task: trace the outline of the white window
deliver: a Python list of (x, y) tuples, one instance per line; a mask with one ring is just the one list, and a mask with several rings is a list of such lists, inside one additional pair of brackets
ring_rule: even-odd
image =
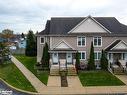
[(44, 37), (40, 37), (40, 43), (43, 44), (44, 44), (45, 40)]
[(95, 50), (94, 55), (95, 60), (100, 60), (101, 58), (101, 51), (96, 51)]
[(86, 51), (79, 51), (80, 58), (81, 60), (85, 60), (86, 58)]
[(112, 54), (110, 52), (108, 55), (108, 59), (111, 60), (112, 58)]
[(81, 46), (81, 47), (86, 45), (86, 37), (77, 37), (77, 46)]
[(101, 47), (102, 45), (102, 37), (94, 37), (93, 39), (93, 43), (94, 47)]
[(123, 58), (121, 59), (126, 60), (127, 60), (127, 53), (123, 53), (122, 57), (123, 55)]

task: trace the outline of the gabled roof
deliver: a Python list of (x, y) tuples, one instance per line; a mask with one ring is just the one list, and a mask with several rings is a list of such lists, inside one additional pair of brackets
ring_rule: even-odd
[[(61, 17), (57, 17), (55, 18), (51, 18), (51, 20), (48, 20), (46, 26), (44, 30), (39, 33), (39, 35), (68, 35), (68, 32), (72, 29), (78, 24), (86, 18), (87, 17), (63, 17), (59, 18)], [(112, 33), (110, 34), (127, 34), (127, 26), (123, 24), (122, 24), (114, 17), (93, 17), (93, 18), (108, 30)]]
[[(90, 16), (87, 17), (78, 24), (73, 28), (71, 29), (72, 30), (67, 33), (72, 33), (76, 32), (77, 33), (82, 33), (80, 32), (85, 33), (112, 33), (102, 25), (92, 17)], [(97, 30), (95, 30), (95, 27), (96, 25), (96, 29), (99, 29)], [(74, 30), (78, 29), (78, 31), (76, 31)], [(80, 28), (81, 26), (81, 30)], [(89, 28), (89, 26), (90, 26), (90, 27)]]
[(68, 43), (63, 40), (58, 43), (57, 44), (53, 49), (54, 50), (74, 50)]
[(105, 51), (109, 51), (121, 41), (122, 40), (115, 40), (112, 44), (105, 49)]
[(115, 40), (112, 44), (105, 49), (105, 51), (115, 51), (120, 50), (127, 51), (127, 44), (122, 40)]

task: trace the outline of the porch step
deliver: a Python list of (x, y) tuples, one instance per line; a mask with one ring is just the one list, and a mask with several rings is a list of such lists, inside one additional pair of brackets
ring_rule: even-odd
[(52, 66), (50, 69), (50, 75), (59, 75), (59, 70), (58, 66)]
[(50, 75), (59, 75), (59, 70), (55, 69), (57, 70), (53, 69), (51, 70), (50, 71)]
[(121, 75), (125, 74), (122, 68), (118, 67), (119, 68), (114, 68), (113, 71), (114, 74)]
[(68, 70), (68, 74), (66, 75), (77, 75), (77, 72), (75, 67), (69, 67), (67, 68)]

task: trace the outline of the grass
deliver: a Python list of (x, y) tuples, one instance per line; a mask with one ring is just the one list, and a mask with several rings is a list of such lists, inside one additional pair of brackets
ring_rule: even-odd
[(37, 61), (36, 62), (36, 57), (30, 57), (23, 55), (15, 55), (16, 58), (21, 62), (22, 62), (23, 65), (27, 67), (25, 68), (28, 68), (38, 79), (46, 85), (47, 85), (48, 77), (48, 71), (46, 71), (40, 72), (42, 73), (38, 75), (37, 72), (36, 68), (35, 70), (34, 67), (35, 65)]
[(35, 92), (36, 92), (36, 91), (32, 85), (31, 84), (19, 70), (13, 63), (10, 63), (6, 64), (0, 65), (0, 78), (1, 78), (11, 85), (17, 88), (28, 91)]
[(125, 85), (123, 82), (110, 73), (106, 71), (100, 71), (102, 70), (98, 71), (80, 71), (79, 74), (79, 78), (83, 86), (114, 86)]

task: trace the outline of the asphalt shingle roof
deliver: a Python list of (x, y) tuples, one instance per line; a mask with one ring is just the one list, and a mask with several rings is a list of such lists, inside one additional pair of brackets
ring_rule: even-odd
[(105, 49), (105, 51), (109, 51), (121, 41), (122, 40), (116, 40), (115, 42), (110, 45), (110, 46)]
[[(48, 35), (50, 35), (48, 34), (53, 35), (67, 35), (70, 30), (72, 29), (78, 24), (86, 18), (87, 17), (65, 17), (61, 18), (57, 17), (55, 18), (51, 18), (51, 20), (48, 20), (46, 26), (44, 30), (39, 33), (41, 35), (45, 35), (43, 34)], [(122, 24), (114, 17), (92, 17), (107, 29), (113, 34), (127, 34), (127, 26), (123, 24)]]

